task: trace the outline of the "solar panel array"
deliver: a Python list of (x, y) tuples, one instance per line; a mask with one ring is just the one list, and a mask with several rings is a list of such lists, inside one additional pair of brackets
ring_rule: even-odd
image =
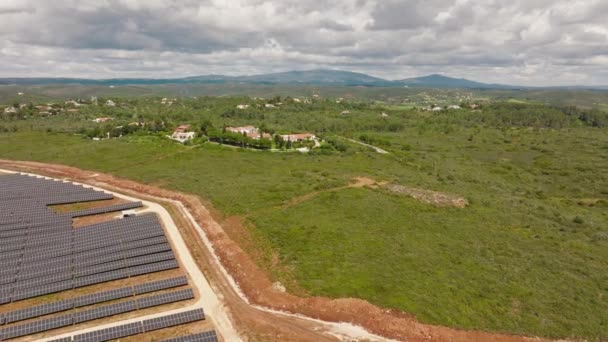
[(193, 310), (179, 313), (146, 320), (142, 321), (144, 333), (147, 332), (165, 328), (188, 323), (205, 319), (203, 309), (197, 309)]
[[(114, 340), (150, 331), (187, 323), (193, 322), (206, 319), (202, 309), (196, 309), (190, 311), (169, 315), (163, 317), (126, 324), (98, 330), (63, 338), (52, 340), (52, 342), (100, 342)], [(199, 334), (180, 337), (183, 339), (173, 339), (165, 341), (195, 342), (214, 342), (218, 341), (216, 331), (209, 331)], [(155, 326), (156, 329), (146, 330), (146, 327)]]
[[(34, 334), (36, 333), (85, 322), (151, 307), (190, 299), (194, 298), (192, 289), (185, 289), (126, 301), (95, 307), (77, 312), (34, 321), (18, 325), (13, 325), (0, 330), (0, 340), (2, 340)], [(151, 326), (161, 326), (164, 324), (169, 324), (174, 325), (183, 323), (173, 323), (179, 321), (192, 319), (188, 317), (176, 316), (167, 323), (163, 321), (153, 321)], [(147, 331), (154, 330), (150, 327)], [(204, 319), (204, 315), (199, 319)]]
[(160, 342), (217, 342), (218, 338), (215, 330), (210, 330), (212, 331), (207, 331), (202, 333), (183, 336), (163, 340)]
[(89, 209), (59, 215), (50, 209), (49, 205), (113, 199), (113, 195), (70, 183), (18, 174), (0, 176), (0, 305), (29, 298), (114, 280), (176, 268), (178, 264), (160, 224), (154, 213), (95, 224), (76, 229), (72, 229), (72, 217), (115, 211), (142, 206), (141, 202), (123, 204), (101, 208)]
[[(72, 218), (142, 207), (142, 202), (129, 203), (57, 214), (48, 206), (53, 205), (113, 199), (112, 195), (71, 183), (18, 174), (0, 176), (0, 313), (0, 325), (9, 324), (0, 330), (0, 340), (10, 339), (113, 315), (193, 298), (194, 294), (191, 289), (173, 291), (87, 309), (76, 310), (86, 306), (181, 286), (187, 284), (186, 277), (172, 278), (73, 298), (11, 311), (2, 310), (2, 304), (90, 285), (176, 268), (178, 264), (160, 223), (154, 214), (146, 214), (72, 229)], [(119, 338), (144, 331), (144, 322), (61, 339), (58, 341), (98, 341)], [(34, 320), (34, 318), (67, 311), (56, 316)], [(159, 326), (172, 323), (155, 322)], [(173, 319), (188, 320), (180, 316)], [(24, 320), (28, 322), (14, 324)]]

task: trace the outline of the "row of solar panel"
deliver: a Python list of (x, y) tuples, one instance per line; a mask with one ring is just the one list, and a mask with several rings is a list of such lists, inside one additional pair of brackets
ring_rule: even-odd
[[(0, 253), (0, 260), (26, 259), (22, 261), (29, 261), (49, 258), (46, 254), (51, 254), (60, 252), (64, 255), (75, 253), (83, 252), (113, 245), (118, 245), (122, 243), (136, 241), (165, 234), (157, 221), (143, 222), (139, 225), (133, 225), (123, 226), (115, 231), (105, 231), (101, 230), (95, 235), (91, 234), (85, 238), (70, 238), (70, 236), (50, 236), (46, 245), (36, 245), (40, 240), (36, 239), (32, 239), (30, 245), (15, 245), (7, 241), (0, 240), (0, 244), (6, 249)], [(107, 238), (112, 235), (112, 239)]]
[[(118, 250), (113, 253), (108, 253), (100, 255), (95, 258), (70, 258), (69, 256), (57, 258), (57, 262), (52, 262), (54, 259), (47, 260), (39, 265), (35, 263), (20, 265), (15, 265), (14, 262), (8, 262), (0, 263), (4, 269), (0, 275), (0, 290), (8, 285), (6, 284), (16, 283), (15, 287), (20, 286), (24, 288), (29, 287), (56, 282), (62, 280), (80, 277), (88, 275), (145, 263), (171, 259), (174, 257), (169, 244), (165, 243), (148, 246), (131, 248), (129, 249), (125, 248)], [(53, 277), (62, 277), (60, 279)]]
[(5, 313), (0, 315), (0, 324), (6, 323), (7, 324), (59, 312), (90, 305), (102, 303), (108, 301), (144, 294), (181, 286), (187, 285), (187, 277), (181, 276), (142, 284), (131, 287), (125, 287), (73, 298), (30, 307)]
[[(147, 332), (202, 320), (204, 320), (205, 316), (202, 308), (169, 315), (154, 319), (131, 323), (77, 335), (70, 337), (53, 340), (52, 342), (100, 342), (114, 340)], [(208, 339), (194, 339), (180, 340), (178, 341), (191, 342), (201, 341), (206, 342), (217, 342), (217, 336), (216, 331), (212, 331), (191, 336), (204, 336)]]
[(24, 289), (15, 289), (15, 292), (5, 291), (0, 292), (0, 304), (3, 304), (49, 294), (67, 290), (125, 278), (162, 271), (179, 267), (176, 259), (130, 267), (83, 277), (72, 280), (72, 279), (62, 281), (55, 283), (43, 285), (36, 287)]
[[(185, 289), (157, 295), (102, 306), (85, 310), (72, 314), (67, 314), (59, 316), (7, 327), (0, 330), (0, 340), (19, 337), (70, 325), (77, 324), (102, 318), (146, 308), (190, 299), (194, 298), (192, 289)], [(159, 323), (154, 322), (149, 325), (152, 327)], [(145, 320), (144, 327), (146, 326)]]
[[(59, 240), (60, 241), (73, 236), (77, 241), (85, 240), (91, 235), (99, 235), (107, 231), (112, 230), (119, 231), (127, 226), (144, 227), (154, 223), (154, 214), (144, 214), (144, 215), (126, 218), (119, 220), (110, 221), (106, 224), (92, 225), (83, 227), (75, 231), (71, 227), (72, 222), (70, 218), (65, 218), (61, 220), (53, 221), (50, 226), (39, 222), (33, 223), (22, 223), (7, 227), (1, 231), (3, 233), (2, 240), (17, 242), (22, 240), (29, 245), (36, 245), (53, 244), (49, 241)], [(41, 239), (41, 236), (35, 233), (45, 232), (44, 236), (50, 240)], [(59, 229), (58, 226), (61, 226), (65, 229)]]
[(87, 253), (86, 255), (66, 256), (55, 258), (27, 264), (20, 264), (18, 260), (6, 262), (0, 262), (0, 284), (9, 283), (25, 279), (30, 279), (53, 273), (84, 269), (88, 267), (113, 261), (172, 250), (167, 242), (166, 237), (156, 237), (151, 239), (136, 242), (128, 245), (130, 247), (117, 246), (105, 249), (94, 250), (95, 253)]

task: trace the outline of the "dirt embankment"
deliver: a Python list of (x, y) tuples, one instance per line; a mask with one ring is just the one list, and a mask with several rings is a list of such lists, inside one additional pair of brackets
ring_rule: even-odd
[[(302, 298), (276, 289), (271, 280), (253, 261), (236, 242), (230, 238), (197, 197), (92, 172), (83, 171), (75, 168), (58, 165), (0, 160), (0, 167), (10, 169), (44, 174), (55, 177), (66, 177), (74, 180), (99, 186), (117, 188), (124, 192), (136, 193), (140, 197), (147, 195), (179, 201), (186, 207), (203, 228), (223, 266), (227, 269), (251, 303), (278, 310), (296, 313), (330, 322), (349, 322), (363, 327), (373, 333), (390, 338), (406, 341), (541, 341), (541, 339), (488, 333), (475, 331), (465, 331), (439, 326), (428, 325), (417, 322), (411, 315), (401, 312), (379, 308), (363, 300), (350, 298), (334, 299), (320, 297)], [(320, 324), (295, 317), (274, 314), (257, 309), (244, 302), (235, 292), (221, 271), (210, 262), (211, 255), (185, 220), (177, 218), (185, 227), (183, 233), (197, 261), (214, 287), (223, 297), (241, 331), (251, 340), (268, 341), (313, 341), (336, 340), (323, 332), (324, 328)], [(172, 208), (172, 212), (181, 213), (179, 208)]]

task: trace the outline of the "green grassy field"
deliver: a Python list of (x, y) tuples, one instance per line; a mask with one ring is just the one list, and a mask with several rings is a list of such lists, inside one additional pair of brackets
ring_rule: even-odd
[[(21, 123), (17, 132), (0, 133), (0, 158), (52, 162), (105, 172), (147, 183), (196, 194), (211, 201), (224, 215), (242, 215), (262, 249), (278, 253), (283, 269), (268, 269), (276, 279), (289, 285), (296, 281), (298, 290), (313, 295), (361, 297), (379, 305), (407, 311), (425, 322), (463, 328), (552, 337), (567, 337), (598, 341), (607, 337), (608, 317), (608, 130), (573, 124), (565, 128), (495, 127), (472, 124), (466, 113), (429, 117), (429, 113), (391, 112), (391, 119), (403, 125), (398, 131), (367, 129), (363, 122), (377, 121), (377, 111), (362, 111), (342, 119), (333, 111), (266, 114), (264, 118), (279, 127), (348, 125), (349, 130), (334, 132), (356, 138), (364, 134), (392, 153), (384, 155), (353, 147), (345, 152), (303, 154), (259, 152), (208, 145), (186, 147), (155, 135), (136, 135), (96, 142), (73, 134), (27, 130), (28, 123)], [(322, 191), (345, 185), (358, 176), (465, 196), (471, 204), (465, 209), (438, 208), (379, 189), (346, 189), (328, 192)], [(293, 198), (318, 191), (318, 195), (290, 207), (281, 207)]]

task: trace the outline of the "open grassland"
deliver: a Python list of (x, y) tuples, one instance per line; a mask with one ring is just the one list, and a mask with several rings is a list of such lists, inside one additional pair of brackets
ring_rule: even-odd
[[(340, 117), (338, 111), (294, 112), (289, 115), (267, 113), (247, 119), (256, 122), (264, 120), (280, 128), (323, 129), (329, 134), (361, 138), (392, 153), (384, 155), (353, 146), (342, 152), (302, 154), (250, 151), (205, 144), (193, 147), (183, 146), (154, 135), (136, 135), (96, 142), (71, 134), (28, 130), (24, 122), (16, 132), (0, 133), (0, 158), (53, 162), (106, 172), (138, 181), (196, 194), (211, 201), (223, 214), (242, 216), (267, 257), (259, 260), (276, 278), (301, 293), (339, 297), (349, 296), (364, 298), (376, 304), (409, 312), (426, 322), (465, 328), (554, 337), (584, 338), (597, 341), (607, 338), (608, 317), (608, 130), (574, 124), (555, 129), (521, 126), (496, 127), (473, 124), (469, 113), (438, 115), (388, 109), (389, 123), (401, 124), (396, 131), (375, 129), (384, 123), (375, 111), (356, 110), (348, 117)], [(382, 187), (323, 191), (344, 186), (360, 175), (380, 181), (461, 195), (471, 203), (465, 209), (438, 208), (393, 193)], [(273, 253), (279, 256), (280, 267), (270, 267)], [(245, 120), (236, 116), (212, 120)], [(291, 199), (313, 193), (294, 204)], [(502, 120), (517, 120), (516, 114)]]

